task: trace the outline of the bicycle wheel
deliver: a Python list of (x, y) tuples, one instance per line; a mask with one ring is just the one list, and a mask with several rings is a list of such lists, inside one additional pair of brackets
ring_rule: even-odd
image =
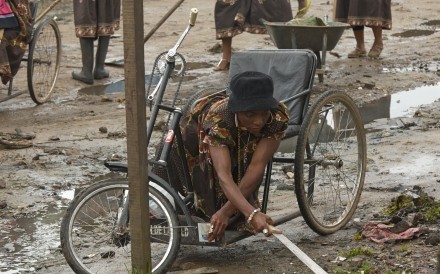
[(51, 18), (47, 18), (40, 22), (34, 31), (32, 40), (29, 46), (27, 73), (28, 87), (32, 100), (37, 104), (41, 104), (47, 101), (53, 92), (58, 75), (60, 66), (61, 52), (61, 37), (59, 29), (56, 22)]
[[(131, 273), (131, 253), (130, 230), (129, 223), (125, 226), (118, 226), (116, 222), (121, 213), (123, 204), (128, 202), (128, 181), (124, 179), (109, 179), (92, 185), (79, 193), (70, 204), (62, 221), (60, 236), (63, 255), (72, 269), (77, 273)], [(167, 198), (155, 189), (150, 187), (149, 197), (150, 219), (150, 234), (152, 265), (153, 273), (163, 273), (173, 262), (179, 249), (181, 237), (178, 220), (173, 208)]]
[(361, 116), (357, 107), (351, 98), (346, 93), (337, 91), (328, 91), (320, 96), (316, 102), (309, 109), (304, 119), (298, 138), (298, 143), (296, 148), (294, 169), (295, 179), (295, 191), (301, 213), (307, 224), (316, 232), (322, 235), (333, 233), (343, 227), (350, 219), (355, 211), (362, 192), (365, 176), (367, 155), (365, 133)]

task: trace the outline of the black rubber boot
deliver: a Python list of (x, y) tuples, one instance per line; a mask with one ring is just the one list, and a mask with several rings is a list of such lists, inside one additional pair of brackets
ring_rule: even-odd
[(108, 78), (110, 73), (106, 70), (104, 68), (105, 61), (108, 49), (109, 44), (110, 36), (100, 36), (98, 40), (98, 44), (96, 56), (96, 60), (94, 72), (94, 77), (95, 79), (99, 79)]
[(91, 38), (79, 38), (80, 42), (82, 57), (82, 64), (83, 66), (81, 71), (77, 72), (73, 71), (72, 74), (73, 79), (81, 81), (87, 84), (93, 84), (94, 81), (92, 72), (93, 68), (94, 60), (93, 55), (94, 57), (94, 47), (93, 42), (95, 41)]

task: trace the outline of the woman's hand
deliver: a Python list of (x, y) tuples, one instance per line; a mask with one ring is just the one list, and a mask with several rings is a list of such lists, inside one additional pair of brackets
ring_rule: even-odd
[(212, 216), (210, 221), (211, 225), (210, 233), (208, 235), (208, 241), (210, 242), (214, 240), (218, 240), (223, 236), (224, 232), (225, 231), (229, 221), (229, 217), (228, 215), (223, 213), (223, 210), (219, 210)]
[(272, 218), (267, 215), (261, 212), (257, 212), (259, 213), (255, 214), (251, 221), (251, 223), (256, 233), (262, 232), (264, 229), (268, 229), (269, 232), (269, 225), (272, 225), (273, 223)]

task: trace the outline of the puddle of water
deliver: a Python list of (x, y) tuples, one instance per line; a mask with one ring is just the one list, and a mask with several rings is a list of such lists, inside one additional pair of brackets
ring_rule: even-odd
[[(102, 85), (95, 85), (82, 88), (78, 90), (78, 94), (81, 95), (99, 95), (112, 94), (116, 93), (125, 92), (125, 80), (117, 80), (119, 81), (112, 82), (108, 84)], [(147, 88), (148, 86), (151, 76), (149, 75), (145, 75), (145, 84)], [(160, 78), (158, 77), (153, 77), (152, 82), (153, 85), (157, 84)]]
[[(103, 85), (95, 85), (82, 88), (78, 90), (78, 95), (101, 95), (110, 94), (121, 93), (125, 92), (125, 80), (120, 80)], [(184, 75), (182, 81), (186, 82), (194, 80), (198, 77), (195, 75)], [(153, 77), (152, 89), (159, 81), (161, 77)], [(147, 89), (149, 84), (150, 79), (150, 75), (145, 75), (145, 85)], [(174, 83), (173, 78), (170, 78), (169, 83)], [(176, 83), (180, 80), (175, 80)]]
[(425, 22), (420, 25), (431, 26), (440, 26), (440, 20), (431, 20), (426, 22)]
[(391, 174), (407, 174), (411, 170), (411, 176), (417, 176), (422, 174), (426, 174), (435, 170), (438, 166), (438, 161), (437, 157), (430, 155), (423, 155), (417, 154), (416, 157), (410, 156), (410, 155), (406, 157), (413, 160), (409, 163), (400, 164), (398, 163), (391, 168), (389, 170)]
[(75, 195), (75, 190), (66, 190), (68, 191), (64, 191), (60, 193), (60, 197), (64, 199), (73, 200), (73, 199)]
[(194, 70), (207, 68), (211, 68), (212, 66), (212, 64), (205, 62), (188, 62), (187, 65), (187, 70)]
[(432, 103), (440, 98), (440, 84), (433, 86), (426, 86), (412, 90), (408, 91), (401, 92), (391, 95), (390, 118), (404, 117), (408, 117), (413, 115), (415, 111), (419, 106)]
[(402, 37), (405, 38), (410, 37), (414, 37), (427, 36), (431, 35), (435, 33), (435, 30), (424, 30), (415, 29), (411, 30), (407, 30), (403, 32), (399, 33), (395, 33), (390, 36), (398, 37)]
[(440, 99), (440, 82), (437, 85), (420, 87), (413, 90), (399, 92), (394, 94), (383, 97), (360, 108), (360, 111), (365, 124), (381, 118), (388, 118), (411, 117), (419, 106), (432, 103)]
[(415, 72), (428, 72), (426, 73), (432, 72), (436, 72), (440, 71), (440, 66), (439, 62), (432, 62), (428, 63), (412, 64), (411, 65), (404, 67), (384, 68), (382, 69), (382, 73), (396, 73)]
[(58, 249), (59, 243), (59, 223), (64, 212), (55, 206), (53, 206), (33, 217), (21, 217), (14, 219), (4, 219), (0, 220), (0, 248), (0, 273), (16, 273), (31, 272), (35, 271), (35, 267), (41, 259), (41, 256), (48, 257)]

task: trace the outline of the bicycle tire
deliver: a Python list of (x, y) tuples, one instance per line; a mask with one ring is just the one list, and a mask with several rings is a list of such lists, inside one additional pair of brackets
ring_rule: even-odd
[(33, 37), (30, 43), (29, 48), (27, 68), (27, 76), (29, 93), (33, 101), (37, 104), (43, 104), (49, 99), (54, 89), (60, 68), (61, 52), (61, 35), (57, 23), (53, 18), (47, 17), (39, 23), (33, 33)]
[(319, 234), (324, 235), (334, 233), (348, 223), (355, 211), (361, 195), (365, 178), (367, 155), (365, 132), (360, 112), (354, 102), (346, 93), (338, 91), (328, 91), (320, 96), (307, 112), (301, 127), (296, 148), (294, 169), (295, 179), (295, 192), (301, 214), (310, 228)]
[[(128, 192), (128, 179), (118, 178), (105, 180), (92, 185), (82, 190), (71, 202), (62, 220), (60, 234), (62, 252), (70, 267), (77, 273), (131, 273), (131, 249), (129, 224), (125, 231), (115, 227), (115, 221), (121, 208), (121, 200)], [(164, 273), (174, 261), (180, 247), (181, 233), (177, 216), (174, 209), (167, 198), (156, 189), (150, 187), (149, 195), (150, 215), (150, 234), (152, 265), (152, 273)]]

